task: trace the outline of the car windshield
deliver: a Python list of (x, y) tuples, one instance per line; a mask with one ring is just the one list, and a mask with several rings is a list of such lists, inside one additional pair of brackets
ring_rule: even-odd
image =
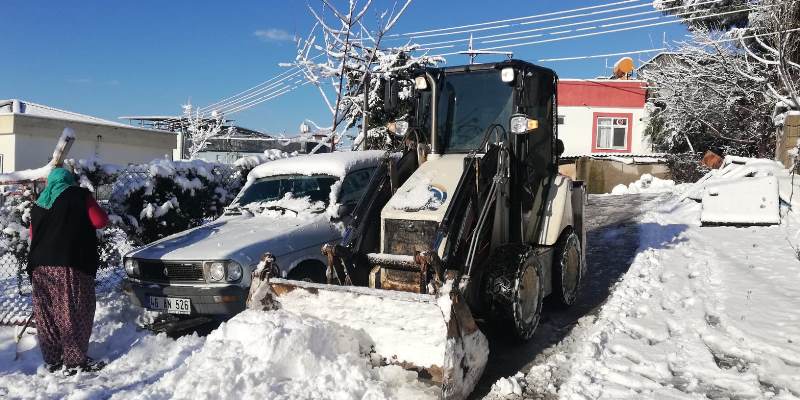
[(301, 198), (308, 197), (311, 202), (321, 202), (327, 206), (329, 202), (331, 187), (339, 178), (325, 175), (306, 176), (300, 175), (293, 175), (291, 176), (279, 176), (263, 178), (257, 180), (247, 187), (238, 197), (232, 206), (244, 207), (252, 203), (258, 203), (279, 200), (284, 198), (289, 193), (294, 198)]
[(487, 128), (493, 124), (499, 124), (508, 130), (508, 124), (511, 116), (514, 97), (513, 87), (507, 83), (502, 82), (499, 69), (498, 70), (479, 71), (448, 73), (443, 80), (438, 105), (438, 119), (437, 128), (440, 140), (440, 152), (445, 153), (459, 153), (472, 151), (481, 145)]

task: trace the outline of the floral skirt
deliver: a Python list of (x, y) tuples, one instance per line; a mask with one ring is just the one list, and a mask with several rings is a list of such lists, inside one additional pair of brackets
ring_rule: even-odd
[(86, 362), (86, 355), (94, 318), (96, 297), (94, 277), (72, 268), (59, 266), (39, 266), (34, 269), (32, 276), (34, 316), (36, 322), (38, 342), (45, 362), (52, 365), (61, 364), (68, 366), (77, 366)]

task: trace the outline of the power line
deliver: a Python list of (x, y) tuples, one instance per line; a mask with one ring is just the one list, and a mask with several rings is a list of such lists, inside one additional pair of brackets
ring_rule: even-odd
[[(473, 37), (473, 40), (489, 39), (527, 33), (543, 31), (561, 28), (570, 27), (615, 20), (656, 13), (660, 13), (720, 2), (724, 0), (708, 0), (690, 6), (686, 5), (667, 8), (660, 10), (653, 10), (615, 16), (564, 24), (547, 26), (538, 28), (515, 31), (483, 36)], [(442, 46), (434, 48), (425, 47), (428, 46), (470, 41), (468, 37), (464, 39), (456, 39), (452, 40), (420, 44), (421, 50), (444, 48), (451, 48), (455, 46)], [(622, 22), (616, 25), (619, 25), (656, 19), (657, 18), (648, 18), (638, 20)], [(597, 26), (578, 29), (574, 31), (590, 30), (599, 28)], [(616, 24), (607, 24), (599, 27), (613, 26)], [(526, 38), (539, 37), (544, 35), (534, 35)], [(691, 13), (678, 13), (677, 16), (684, 15)], [(551, 35), (567, 32), (563, 32), (551, 33)]]
[(442, 32), (460, 29), (499, 24), (521, 21), (542, 17), (557, 15), (561, 15), (573, 12), (585, 11), (595, 9), (613, 6), (617, 5), (634, 3), (641, 0), (626, 0), (592, 6), (584, 7), (541, 14), (505, 19), (465, 25), (433, 29), (420, 31), (386, 35), (385, 37), (389, 39), (407, 37), (412, 37), (416, 35), (427, 34), (438, 32)]
[(255, 89), (259, 88), (276, 80), (291, 72), (291, 70), (288, 70), (280, 74), (258, 84), (252, 87), (233, 95), (201, 108), (199, 110), (213, 109), (218, 106), (222, 104), (239, 96), (244, 95)]
[[(577, 56), (557, 58), (547, 58), (536, 60), (539, 62), (548, 62), (571, 61), (619, 56), (624, 55), (648, 53), (669, 50), (665, 47), (660, 48), (654, 48), (643, 50), (628, 51), (622, 52), (603, 54), (584, 56)], [(784, 30), (765, 33), (745, 36), (733, 38), (713, 40), (712, 41), (698, 42), (701, 45), (708, 45), (738, 41), (744, 39), (754, 38), (757, 36), (763, 36), (800, 31), (799, 27), (794, 29)]]
[(623, 52), (603, 54), (598, 55), (582, 56), (567, 57), (559, 58), (553, 58), (539, 59), (538, 62), (546, 62), (567, 61), (582, 60), (587, 59), (602, 58), (634, 54), (638, 54), (654, 52), (667, 50), (666, 46), (661, 48), (655, 48), (644, 50), (627, 51)]
[[(545, 39), (534, 41), (518, 43), (481, 49), (482, 50), (500, 50), (505, 49), (559, 41), (595, 36), (619, 32), (645, 28), (689, 21), (737, 13), (748, 10), (771, 7), (773, 6), (763, 6), (761, 7), (749, 8), (726, 12), (688, 18), (680, 20), (674, 20), (635, 26), (581, 34), (549, 39)], [(450, 53), (438, 54), (435, 56), (445, 56), (459, 54), (459, 52), (452, 52)]]

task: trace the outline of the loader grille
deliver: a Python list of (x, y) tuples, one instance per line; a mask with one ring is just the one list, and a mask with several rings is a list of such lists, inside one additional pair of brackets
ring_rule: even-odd
[(139, 267), (142, 280), (154, 282), (187, 281), (191, 282), (204, 281), (202, 263), (198, 262), (167, 262), (147, 260), (139, 260)]
[(412, 220), (402, 220), (388, 219), (384, 221), (384, 253), (400, 255), (413, 255), (415, 251), (423, 251), (432, 250), (433, 242), (439, 223), (436, 221)]

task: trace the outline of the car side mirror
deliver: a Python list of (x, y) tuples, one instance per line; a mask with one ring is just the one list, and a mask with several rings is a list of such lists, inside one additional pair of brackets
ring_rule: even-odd
[(559, 157), (564, 153), (565, 149), (565, 147), (563, 141), (560, 139), (556, 139), (555, 148), (556, 153), (557, 157)]

